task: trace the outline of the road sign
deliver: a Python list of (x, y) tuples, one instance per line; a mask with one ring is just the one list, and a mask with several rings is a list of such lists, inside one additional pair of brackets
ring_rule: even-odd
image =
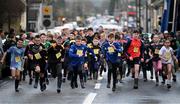
[(45, 15), (51, 15), (52, 13), (52, 6), (43, 6), (42, 11), (44, 16)]
[(52, 5), (43, 5), (42, 8), (42, 23), (43, 27), (50, 28), (52, 27), (53, 19), (53, 10)]

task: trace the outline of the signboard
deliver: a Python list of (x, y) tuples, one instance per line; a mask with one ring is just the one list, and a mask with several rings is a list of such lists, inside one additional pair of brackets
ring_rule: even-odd
[(43, 15), (51, 15), (52, 13), (52, 6), (43, 6), (42, 11)]

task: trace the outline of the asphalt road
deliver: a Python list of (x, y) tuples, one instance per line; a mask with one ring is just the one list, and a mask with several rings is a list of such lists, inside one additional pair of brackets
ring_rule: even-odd
[(54, 79), (50, 79), (50, 83), (47, 87), (47, 90), (43, 92), (40, 91), (39, 86), (38, 89), (34, 89), (33, 86), (28, 85), (28, 80), (23, 82), (21, 82), (20, 88), (20, 92), (18, 93), (14, 91), (14, 81), (10, 80), (7, 80), (3, 81), (0, 85), (0, 104), (180, 104), (180, 74), (178, 71), (177, 76), (177, 82), (173, 84), (171, 89), (167, 91), (166, 85), (155, 86), (155, 80), (150, 80), (150, 79), (146, 82), (142, 81), (142, 76), (140, 76), (139, 87), (139, 89), (135, 90), (133, 88), (133, 80), (131, 77), (127, 77), (122, 81), (125, 83), (119, 83), (118, 82), (116, 91), (114, 92), (113, 93), (111, 89), (106, 88), (106, 73), (101, 77), (100, 77), (98, 82), (96, 83), (92, 80), (87, 82), (86, 84), (86, 88), (85, 89), (81, 89), (80, 84), (77, 89), (71, 89), (71, 88), (68, 81), (62, 85), (62, 92), (59, 94), (56, 93), (56, 80)]

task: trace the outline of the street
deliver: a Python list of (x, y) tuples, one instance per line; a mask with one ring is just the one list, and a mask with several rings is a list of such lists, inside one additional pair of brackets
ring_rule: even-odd
[(133, 86), (133, 81), (131, 77), (127, 77), (122, 81), (125, 83), (120, 84), (119, 82), (117, 85), (117, 90), (113, 93), (111, 89), (106, 88), (106, 72), (103, 76), (103, 78), (99, 78), (99, 80), (95, 85), (95, 82), (91, 80), (86, 83), (86, 88), (81, 90), (80, 86), (76, 89), (71, 89), (71, 88), (68, 81), (64, 82), (62, 88), (62, 92), (59, 94), (56, 93), (56, 80), (51, 78), (50, 79), (50, 83), (48, 86), (46, 91), (42, 92), (38, 89), (34, 89), (33, 86), (28, 85), (28, 81), (21, 82), (20, 88), (20, 92), (18, 93), (14, 91), (14, 81), (10, 80), (5, 81), (0, 84), (0, 104), (180, 104), (180, 93), (179, 95), (180, 89), (180, 82), (179, 84), (180, 78), (180, 74), (178, 71), (177, 76), (177, 82), (172, 84), (172, 88), (168, 91), (165, 85), (155, 86), (155, 80), (148, 80), (148, 82), (144, 82), (142, 79), (142, 73), (140, 77), (139, 89), (134, 91)]
[(180, 104), (180, 0), (0, 0), (0, 104)]

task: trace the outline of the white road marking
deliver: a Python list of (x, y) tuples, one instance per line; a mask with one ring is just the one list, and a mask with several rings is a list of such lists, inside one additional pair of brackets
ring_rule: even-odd
[(92, 93), (88, 94), (88, 95), (84, 101), (83, 104), (92, 104), (93, 101), (97, 94), (98, 93)]
[(96, 82), (94, 90), (95, 89), (100, 89), (101, 83), (97, 83)]

